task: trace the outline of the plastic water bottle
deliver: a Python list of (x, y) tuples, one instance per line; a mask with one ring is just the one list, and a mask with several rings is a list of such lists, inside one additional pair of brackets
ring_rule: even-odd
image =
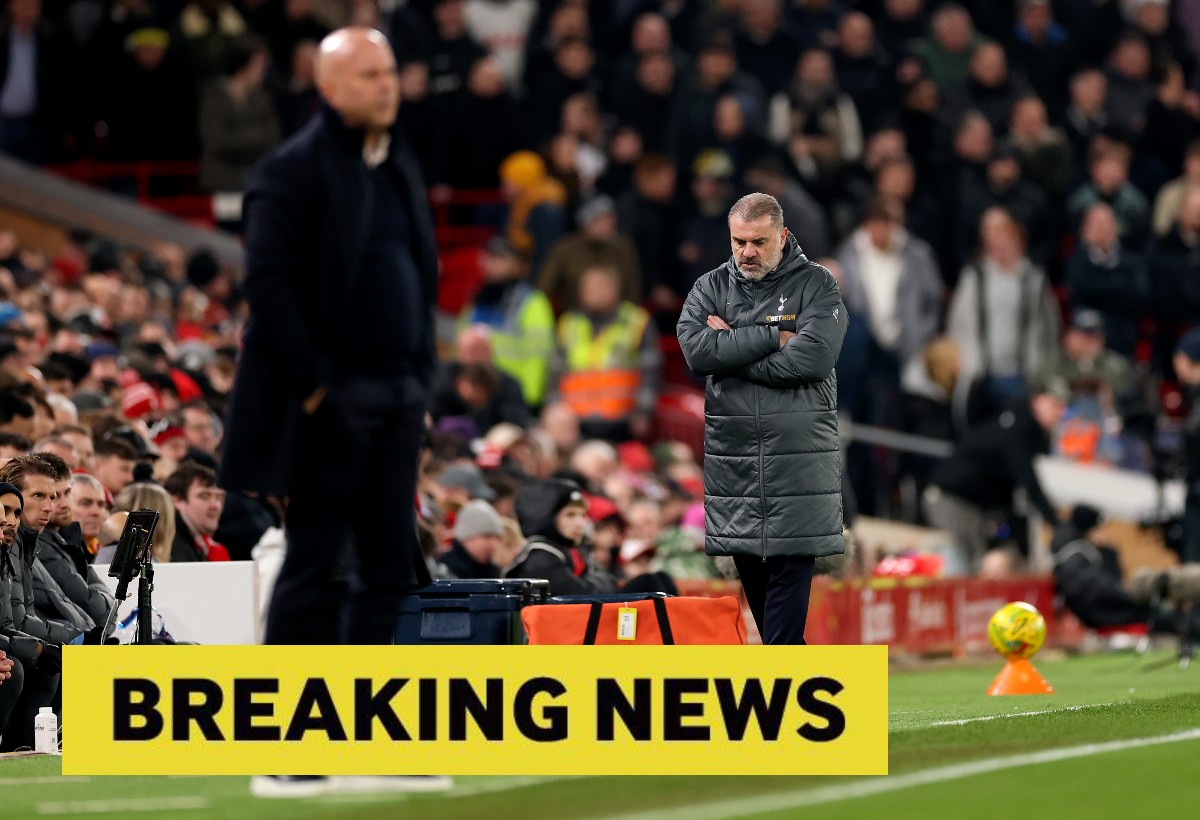
[(54, 754), (59, 754), (58, 739), (58, 728), (57, 717), (51, 707), (41, 707), (38, 714), (35, 718), (35, 740), (34, 749), (35, 753)]

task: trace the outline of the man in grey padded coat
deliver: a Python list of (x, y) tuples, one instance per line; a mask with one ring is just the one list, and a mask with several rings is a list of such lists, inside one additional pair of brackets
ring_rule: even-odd
[(802, 644), (815, 558), (842, 553), (841, 462), (837, 430), (835, 365), (849, 321), (835, 280), (827, 269), (808, 260), (785, 226), (779, 203), (768, 194), (752, 193), (735, 202), (728, 216), (733, 255), (723, 265), (699, 278), (686, 299), (676, 332), (691, 370), (706, 379), (705, 436), (706, 553), (733, 556), (755, 619), (765, 644)]

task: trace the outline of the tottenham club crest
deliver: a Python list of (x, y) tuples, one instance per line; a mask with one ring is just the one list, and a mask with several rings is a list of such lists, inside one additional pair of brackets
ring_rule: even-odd
[(784, 314), (785, 305), (789, 297), (783, 296), (779, 296), (778, 314), (766, 316), (764, 320), (765, 324), (776, 324), (785, 321), (793, 321), (797, 318), (795, 314)]

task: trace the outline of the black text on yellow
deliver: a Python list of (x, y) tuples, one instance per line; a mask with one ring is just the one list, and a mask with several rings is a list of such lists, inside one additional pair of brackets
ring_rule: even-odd
[(518, 682), (509, 679), (427, 678), (354, 678), (351, 698), (336, 698), (325, 678), (308, 677), (295, 698), (279, 699), (280, 680), (268, 677), (234, 678), (229, 686), (203, 677), (172, 678), (168, 690), (148, 678), (117, 677), (113, 681), (113, 741), (148, 742), (169, 734), (172, 741), (298, 742), (319, 734), (332, 741), (370, 741), (381, 737), (400, 742), (465, 741), (475, 739), (502, 742), (514, 732), (531, 741), (551, 743), (571, 738), (572, 709), (594, 710), (595, 740), (673, 741), (746, 740), (753, 725), (763, 741), (836, 741), (846, 731), (846, 712), (834, 701), (844, 686), (831, 677), (748, 679), (693, 677), (637, 678), (626, 681), (598, 676), (586, 700), (574, 698), (562, 682), (552, 677), (534, 677)]

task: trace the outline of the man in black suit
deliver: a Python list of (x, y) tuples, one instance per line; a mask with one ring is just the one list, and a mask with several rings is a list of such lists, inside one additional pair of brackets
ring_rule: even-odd
[[(437, 266), (432, 223), (419, 170), (398, 126), (399, 92), (395, 60), (387, 39), (371, 28), (347, 28), (333, 33), (321, 43), (315, 75), (323, 103), (321, 114), (269, 155), (254, 173), (246, 191), (246, 297), (252, 310), (232, 399), (220, 485), (226, 489), (288, 498), (287, 554), (271, 600), (264, 641), (269, 644), (390, 644), (402, 595), (429, 580), (417, 543), (413, 500), (427, 389), (435, 365), (433, 317)], [(352, 594), (338, 580), (347, 543), (353, 543), (356, 568)]]

